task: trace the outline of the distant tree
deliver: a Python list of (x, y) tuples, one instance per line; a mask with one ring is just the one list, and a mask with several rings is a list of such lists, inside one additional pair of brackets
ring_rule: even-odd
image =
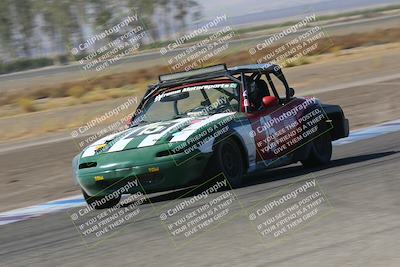
[(175, 9), (176, 7), (176, 12), (174, 17), (178, 22), (180, 32), (185, 32), (186, 28), (186, 15), (188, 14), (187, 5), (187, 1), (185, 0), (175, 0), (174, 3)]
[(17, 23), (19, 27), (18, 31), (19, 35), (18, 41), (22, 47), (22, 51), (23, 57), (31, 57), (31, 38), (33, 34), (34, 28), (34, 18), (35, 14), (33, 12), (32, 4), (32, 0), (14, 0), (13, 4), (15, 5), (15, 10), (16, 14), (15, 18)]
[(57, 53), (66, 53), (66, 52), (70, 45), (72, 40), (72, 36), (78, 31), (80, 31), (81, 26), (78, 21), (78, 17), (73, 9), (75, 7), (76, 1), (72, 0), (68, 1), (64, 0), (35, 0), (35, 8), (36, 14), (42, 15), (44, 24), (42, 28), (46, 34), (50, 37), (53, 49), (52, 50)]
[(195, 19), (195, 20), (199, 19), (201, 15), (199, 6), (197, 2), (193, 0), (174, 0), (175, 14), (174, 18), (178, 21), (179, 29), (180, 32), (185, 32), (187, 27), (187, 18), (189, 14), (192, 14)]
[(171, 8), (170, 3), (171, 5), (171, 0), (159, 0), (158, 3), (161, 9), (161, 17), (159, 22), (163, 27), (164, 32), (165, 30), (165, 34), (168, 38), (170, 36), (171, 32), (171, 25), (169, 19), (168, 21), (168, 17), (171, 13)]
[(13, 46), (14, 41), (14, 37), (12, 29), (13, 29), (12, 12), (11, 12), (13, 0), (1, 0), (0, 3), (0, 39), (2, 47), (3, 52), (9, 53), (10, 54), (10, 58), (14, 58), (16, 57), (16, 53), (14, 45)]
[[(188, 23), (200, 17), (199, 5), (193, 0), (0, 0), (0, 50), (7, 59), (12, 59), (20, 57), (29, 58), (35, 57), (35, 51), (39, 50), (43, 51), (46, 44), (54, 56), (69, 53), (69, 49), (77, 43), (81, 43), (92, 34), (98, 33), (113, 26), (122, 19), (121, 14), (126, 13), (127, 8), (136, 10), (140, 20), (131, 26), (141, 25), (150, 33), (149, 37), (154, 40), (158, 40), (162, 28), (168, 37), (173, 31), (171, 22), (176, 19), (178, 27), (181, 32), (185, 31)], [(111, 41), (116, 36), (108, 36), (108, 40), (103, 42)], [(155, 10), (160, 11), (160, 16), (155, 16)]]
[(149, 37), (153, 40), (158, 40), (159, 38), (158, 32), (155, 27), (158, 27), (157, 23), (153, 23), (153, 17), (156, 5), (157, 6), (158, 5), (157, 0), (128, 0), (128, 7), (132, 9), (135, 9), (138, 15), (138, 19), (139, 19), (138, 25), (145, 27), (145, 29), (150, 35)]

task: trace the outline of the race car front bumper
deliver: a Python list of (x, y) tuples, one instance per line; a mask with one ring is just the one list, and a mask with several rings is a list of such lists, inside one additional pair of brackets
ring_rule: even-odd
[(151, 193), (174, 189), (190, 184), (194, 182), (201, 177), (211, 154), (198, 153), (194, 155), (181, 155), (167, 156), (165, 161), (160, 162), (131, 166), (125, 166), (109, 168), (97, 168), (92, 171), (83, 171), (81, 170), (77, 172), (77, 177), (80, 187), (89, 195), (102, 197), (112, 193), (123, 187), (129, 190), (123, 193), (132, 194), (138, 192), (147, 193)]

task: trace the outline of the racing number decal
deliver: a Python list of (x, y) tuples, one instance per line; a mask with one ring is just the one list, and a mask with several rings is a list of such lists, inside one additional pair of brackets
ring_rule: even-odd
[(147, 135), (154, 134), (158, 133), (162, 131), (172, 124), (174, 124), (170, 122), (168, 123), (162, 122), (158, 123), (155, 123), (148, 126), (144, 126), (141, 130), (137, 135), (138, 136), (143, 135)]

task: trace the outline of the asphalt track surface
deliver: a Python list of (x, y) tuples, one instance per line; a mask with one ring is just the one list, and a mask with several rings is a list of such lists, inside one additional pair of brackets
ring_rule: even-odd
[[(233, 191), (243, 206), (231, 211), (237, 215), (219, 226), (176, 248), (162, 224), (156, 210), (181, 194), (180, 192), (150, 200), (154, 204), (145, 204), (140, 208), (144, 215), (138, 221), (130, 223), (110, 237), (92, 247), (86, 247), (71, 220), (68, 212), (54, 213), (37, 218), (0, 227), (0, 266), (208, 266), (400, 266), (400, 216), (399, 212), (400, 168), (400, 131), (334, 148), (334, 155), (331, 164), (323, 168), (313, 169), (305, 169), (298, 165), (294, 165), (258, 174), (247, 178), (244, 186)], [(323, 207), (327, 212), (293, 232), (286, 239), (272, 238), (266, 242), (260, 239), (249, 219), (245, 210), (304, 177), (315, 177), (330, 203), (331, 208)], [(212, 195), (217, 196), (225, 192), (220, 192)]]

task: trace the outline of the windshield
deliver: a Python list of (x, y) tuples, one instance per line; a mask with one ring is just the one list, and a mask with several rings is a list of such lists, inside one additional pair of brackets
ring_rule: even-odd
[(195, 117), (211, 115), (217, 113), (239, 111), (239, 85), (229, 80), (220, 80), (176, 87), (164, 90), (160, 93), (153, 96), (147, 101), (140, 116), (135, 119), (133, 124), (163, 121), (185, 117)]

